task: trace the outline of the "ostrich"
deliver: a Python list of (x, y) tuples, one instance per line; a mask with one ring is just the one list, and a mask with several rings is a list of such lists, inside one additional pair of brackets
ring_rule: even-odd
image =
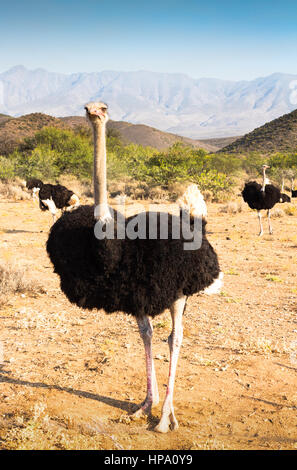
[(50, 210), (53, 218), (53, 223), (55, 222), (57, 209), (65, 210), (70, 211), (78, 207), (80, 204), (78, 196), (64, 186), (59, 184), (55, 185), (49, 184), (43, 184), (39, 191), (39, 206), (42, 211)]
[(43, 185), (43, 182), (40, 180), (36, 178), (29, 178), (31, 179), (27, 179), (24, 183), (25, 186), (28, 190), (32, 190), (32, 193), (33, 199), (37, 198), (37, 195), (39, 191)]
[(242, 194), (244, 201), (248, 204), (251, 209), (257, 209), (260, 227), (259, 237), (263, 235), (263, 230), (261, 216), (261, 210), (267, 210), (269, 233), (272, 234), (272, 228), (270, 218), (270, 210), (276, 203), (283, 202), (290, 202), (290, 197), (283, 193), (281, 193), (280, 189), (270, 183), (269, 179), (266, 176), (266, 169), (270, 167), (267, 165), (262, 165), (263, 173), (263, 181), (262, 186), (255, 181), (249, 182), (245, 184)]
[(291, 202), (291, 198), (286, 194), (284, 193), (285, 187), (285, 182), (283, 177), (282, 180), (282, 184), (281, 188), (280, 201), (278, 202), (282, 203)]
[[(71, 302), (87, 309), (104, 309), (106, 313), (122, 311), (135, 317), (144, 346), (146, 361), (147, 383), (147, 395), (133, 415), (136, 419), (144, 414), (150, 414), (153, 406), (159, 403), (159, 395), (152, 353), (152, 341), (153, 329), (151, 319), (169, 307), (172, 319), (172, 331), (168, 339), (170, 357), (168, 382), (166, 396), (163, 404), (161, 418), (155, 430), (164, 433), (177, 428), (178, 423), (174, 413), (173, 400), (173, 393), (177, 363), (183, 335), (182, 318), (188, 296), (203, 291), (207, 294), (218, 292), (221, 286), (223, 275), (220, 271), (217, 255), (206, 238), (206, 206), (202, 196), (196, 185), (191, 185), (180, 200), (180, 207), (189, 211), (191, 228), (196, 222), (200, 223), (201, 244), (198, 250), (184, 250), (184, 239), (173, 237), (173, 226), (181, 228), (181, 218), (167, 213), (168, 238), (161, 236), (161, 212), (146, 212), (127, 218), (109, 207), (107, 203), (106, 170), (106, 142), (105, 132), (108, 119), (107, 104), (92, 102), (85, 106), (86, 116), (93, 129), (94, 143), (94, 206), (81, 206), (72, 212), (66, 213), (52, 226), (47, 243), (47, 250), (55, 271), (59, 275), (61, 289)], [(142, 221), (145, 230), (144, 237), (128, 236), (128, 228), (137, 219)], [(124, 229), (124, 235), (119, 237), (113, 228), (110, 236), (99, 237), (96, 231), (98, 227), (107, 231), (116, 225)], [(155, 217), (157, 229), (155, 237), (150, 236), (149, 227), (150, 217)]]
[(292, 177), (291, 184), (291, 196), (292, 198), (296, 198), (297, 196), (297, 190), (294, 190), (294, 180)]

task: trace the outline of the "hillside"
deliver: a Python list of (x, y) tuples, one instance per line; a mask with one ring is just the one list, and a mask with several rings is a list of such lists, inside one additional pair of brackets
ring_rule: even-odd
[(209, 145), (213, 147), (218, 147), (216, 148), (220, 149), (227, 146), (234, 142), (238, 139), (242, 137), (240, 136), (233, 136), (229, 137), (215, 138), (205, 139), (201, 139), (200, 141), (201, 143)]
[(287, 152), (296, 151), (297, 147), (297, 109), (289, 113), (284, 115), (279, 118), (273, 120), (245, 135), (219, 150), (219, 152), (240, 153), (245, 153), (253, 151), (257, 151), (265, 154), (273, 152)]
[(10, 118), (11, 120), (11, 116), (4, 114), (0, 113), (0, 124), (4, 122), (9, 120)]
[[(89, 127), (84, 117), (74, 116), (63, 118), (57, 118), (41, 113), (34, 113), (15, 118), (8, 116), (0, 115), (0, 155), (6, 155), (12, 152), (24, 138), (33, 136), (39, 130), (47, 126), (52, 126), (65, 129), (69, 128), (73, 129), (76, 127)], [(203, 148), (208, 151), (217, 151), (218, 147), (195, 140), (160, 131), (151, 127), (143, 125), (134, 125), (126, 122), (108, 121), (108, 127), (115, 129), (119, 132), (123, 141), (127, 143), (134, 143), (146, 146), (154, 147), (160, 150), (167, 148), (177, 141), (181, 141), (196, 148)]]
[(47, 126), (52, 126), (62, 128), (67, 128), (67, 125), (59, 119), (40, 113), (34, 113), (16, 118), (12, 118), (0, 120), (0, 155), (6, 155), (12, 152), (24, 138), (31, 137), (39, 130)]
[[(128, 143), (133, 143), (145, 146), (150, 146), (159, 150), (162, 150), (168, 148), (176, 142), (180, 141), (195, 148), (202, 148), (213, 153), (218, 150), (219, 146), (203, 141), (192, 139), (161, 131), (157, 129), (146, 125), (138, 124), (133, 124), (123, 121), (114, 121), (110, 120), (107, 124), (107, 128), (114, 129), (118, 131), (123, 142)], [(84, 117), (74, 116), (61, 118), (67, 125), (73, 128), (79, 126), (88, 126)]]

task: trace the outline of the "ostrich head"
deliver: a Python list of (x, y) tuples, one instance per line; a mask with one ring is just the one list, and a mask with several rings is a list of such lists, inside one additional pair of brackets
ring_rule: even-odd
[(106, 124), (109, 118), (108, 115), (107, 111), (108, 107), (105, 103), (101, 102), (90, 102), (85, 105), (86, 115), (87, 120), (93, 125), (100, 124)]

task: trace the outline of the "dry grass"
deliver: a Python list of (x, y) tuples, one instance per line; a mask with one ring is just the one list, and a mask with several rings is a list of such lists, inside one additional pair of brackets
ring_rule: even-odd
[(275, 218), (279, 218), (284, 216), (285, 214), (284, 210), (280, 208), (275, 208), (271, 213), (271, 217)]
[(93, 193), (93, 190), (91, 182), (89, 183), (86, 181), (83, 182), (76, 178), (75, 176), (66, 174), (65, 175), (61, 175), (59, 179), (59, 183), (65, 186), (70, 190), (74, 192), (79, 198), (88, 197), (92, 197)]
[(24, 200), (28, 200), (32, 197), (31, 196), (28, 191), (27, 191), (22, 187), (21, 182), (20, 180), (16, 180), (12, 182), (0, 182), (0, 196), (7, 199), (11, 199), (15, 201)]
[(220, 213), (224, 213), (235, 214), (242, 212), (242, 204), (234, 201), (230, 201), (232, 202), (229, 202), (225, 205), (220, 207), (219, 210)]
[(10, 262), (5, 265), (0, 263), (0, 306), (5, 304), (11, 296), (17, 293), (24, 293), (35, 294), (45, 292), (43, 288), (35, 282), (28, 280), (25, 276), (25, 269), (20, 268)]
[(288, 204), (284, 209), (285, 214), (291, 216), (296, 216), (297, 214), (297, 208), (292, 204)]
[(65, 416), (64, 420), (56, 417), (49, 414), (45, 403), (41, 402), (36, 402), (32, 408), (27, 412), (23, 414), (16, 414), (9, 418), (9, 428), (5, 438), (5, 450), (86, 450), (90, 449), (99, 450), (105, 449), (107, 446), (112, 449), (122, 449), (115, 438), (104, 430), (100, 422), (96, 422), (86, 425), (82, 424), (78, 426)]

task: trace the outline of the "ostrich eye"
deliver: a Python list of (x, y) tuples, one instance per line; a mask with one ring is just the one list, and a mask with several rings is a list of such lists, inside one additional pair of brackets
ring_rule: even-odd
[(104, 113), (105, 111), (106, 113), (107, 109), (106, 107), (102, 107), (101, 109)]

